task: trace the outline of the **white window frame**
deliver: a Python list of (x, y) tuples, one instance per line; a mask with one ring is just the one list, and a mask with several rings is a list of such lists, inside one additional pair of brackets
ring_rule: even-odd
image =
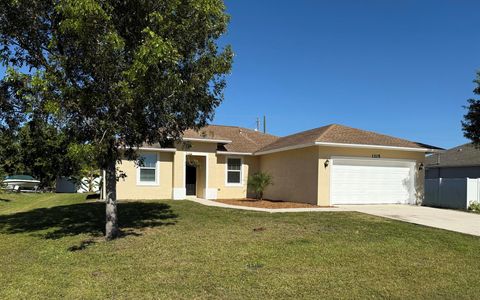
[[(243, 173), (244, 175), (243, 166), (244, 166), (243, 161), (243, 157), (232, 156), (228, 156), (226, 157), (225, 166), (225, 186), (236, 187), (243, 187), (244, 185), (243, 180), (244, 182)], [(240, 171), (240, 183), (229, 183), (228, 180), (228, 171), (229, 173), (228, 166), (228, 160), (231, 159), (240, 159), (240, 164), (241, 162), (239, 173)], [(230, 171), (233, 172), (237, 172), (235, 171)]]
[[(140, 151), (139, 156), (141, 156), (145, 154), (154, 154), (156, 155), (155, 174), (155, 182), (144, 182), (140, 181), (140, 170), (146, 167), (144, 167), (137, 165), (136, 168), (137, 169), (136, 173), (136, 181), (137, 185), (142, 186), (158, 186), (160, 181), (160, 154), (157, 152), (153, 152), (155, 153), (144, 151), (146, 152), (141, 152)], [(152, 168), (145, 168), (148, 169), (154, 169)]]

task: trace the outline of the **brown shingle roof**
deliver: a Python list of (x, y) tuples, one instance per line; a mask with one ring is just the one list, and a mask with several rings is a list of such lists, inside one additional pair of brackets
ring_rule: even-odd
[(474, 144), (469, 143), (461, 145), (448, 150), (443, 153), (434, 154), (426, 158), (426, 162), (428, 167), (444, 167), (467, 166), (480, 166), (480, 149), (475, 148)]
[(278, 137), (249, 129), (235, 126), (209, 125), (197, 131), (191, 130), (187, 130), (184, 134), (185, 138), (213, 139), (216, 140), (228, 140), (232, 142), (224, 145), (225, 151), (232, 152), (243, 152), (252, 153), (278, 139)]
[(300, 145), (309, 144), (313, 144), (316, 142), (333, 143), (346, 144), (355, 144), (399, 147), (418, 148), (441, 149), (436, 147), (431, 146), (394, 137), (377, 133), (336, 124), (329, 125), (305, 131), (280, 138), (259, 150), (259, 152), (275, 150)]
[[(402, 147), (424, 149), (442, 149), (436, 147), (377, 133), (336, 124), (329, 125), (305, 131), (283, 137), (279, 137), (272, 135), (249, 129), (235, 126), (209, 125), (197, 131), (193, 130), (188, 130), (184, 132), (184, 138), (188, 138), (208, 140), (217, 140), (230, 141), (223, 145), (222, 151), (232, 152), (253, 153), (258, 153), (266, 151), (279, 150), (290, 147), (313, 145), (317, 142), (345, 144), (356, 144), (382, 146)], [(151, 146), (145, 145), (145, 147), (152, 147), (156, 145)]]

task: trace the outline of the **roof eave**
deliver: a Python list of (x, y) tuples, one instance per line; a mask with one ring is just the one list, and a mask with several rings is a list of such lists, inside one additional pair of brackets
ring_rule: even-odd
[(255, 152), (254, 155), (262, 155), (291, 150), (299, 149), (308, 147), (313, 146), (340, 147), (351, 148), (378, 149), (387, 150), (408, 151), (412, 152), (435, 153), (444, 152), (444, 150), (425, 148), (404, 147), (394, 146), (375, 145), (361, 144), (334, 143), (326, 142), (315, 142), (311, 143), (307, 143), (298, 145), (279, 148), (270, 150)]
[(175, 148), (170, 148), (152, 147), (138, 147), (137, 150), (150, 151), (167, 152), (175, 152), (178, 150)]
[(354, 144), (342, 143), (320, 142), (315, 142), (315, 145), (321, 146), (338, 147), (358, 148), (377, 149), (391, 150), (408, 151), (420, 152), (431, 153), (435, 153), (444, 152), (444, 150), (428, 148), (419, 148), (411, 147), (393, 146), (379, 145), (361, 144)]
[(480, 164), (460, 164), (446, 165), (436, 164), (434, 165), (427, 165), (426, 168), (461, 168), (476, 167), (480, 167)]
[(255, 154), (248, 152), (235, 152), (231, 151), (233, 152), (225, 151), (217, 151), (216, 153), (220, 155), (238, 155), (251, 156)]

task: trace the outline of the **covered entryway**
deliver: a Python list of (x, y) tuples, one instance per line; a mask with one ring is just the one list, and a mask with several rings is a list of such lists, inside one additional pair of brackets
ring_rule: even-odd
[(330, 172), (330, 197), (332, 205), (345, 204), (414, 204), (414, 180), (415, 175), (414, 170), (415, 162), (406, 160), (373, 159), (365, 158), (332, 158), (332, 166)]
[(207, 179), (206, 168), (206, 156), (196, 155), (186, 155), (185, 176), (185, 182), (186, 196), (195, 196), (201, 198), (205, 198), (205, 191), (207, 184), (206, 177)]

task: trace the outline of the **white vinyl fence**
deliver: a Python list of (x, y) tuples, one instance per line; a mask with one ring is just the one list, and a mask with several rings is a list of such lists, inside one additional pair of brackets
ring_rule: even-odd
[(70, 178), (66, 177), (57, 178), (56, 185), (56, 193), (89, 193), (89, 183), (91, 186), (93, 193), (100, 193), (102, 179), (101, 177), (97, 177), (90, 183), (87, 177), (82, 178), (81, 182), (78, 182)]
[(467, 209), (471, 202), (480, 202), (480, 179), (460, 178), (440, 178), (436, 179), (426, 179), (425, 184), (425, 198), (422, 205), (438, 207), (461, 209)]

